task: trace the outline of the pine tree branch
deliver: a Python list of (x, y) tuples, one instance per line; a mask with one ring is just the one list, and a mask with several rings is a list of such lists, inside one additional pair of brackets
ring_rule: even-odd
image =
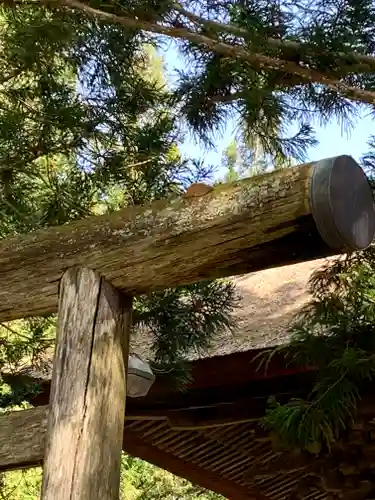
[[(306, 53), (319, 57), (323, 55), (330, 55), (336, 60), (341, 59), (347, 63), (350, 59), (358, 64), (358, 66), (351, 65), (347, 69), (351, 72), (363, 70), (375, 69), (375, 57), (351, 51), (347, 53), (341, 52), (328, 53), (318, 49), (305, 42), (298, 42), (291, 40), (283, 40), (270, 37), (264, 38), (264, 43), (271, 48), (277, 48), (283, 51), (288, 51), (292, 50), (299, 54)], [(131, 27), (138, 27), (134, 25), (139, 24), (138, 28), (143, 30), (161, 33), (173, 37), (172, 32), (180, 29), (176, 28), (163, 27), (144, 21), (133, 19), (126, 16), (119, 16), (96, 9), (91, 8), (86, 4), (78, 0), (41, 0), (41, 3), (47, 4), (56, 1), (69, 7), (84, 10), (87, 14), (102, 17), (105, 15), (108, 20)], [(179, 3), (174, 3), (173, 8), (192, 22), (200, 24), (217, 32), (225, 32), (249, 41), (253, 40), (253, 34), (243, 28), (230, 24), (223, 23), (206, 19), (185, 9)], [(22, 1), (18, 0), (11, 0), (12, 3), (21, 5)], [(182, 28), (187, 30), (192, 35), (200, 35), (192, 32), (186, 28)], [(9, 3), (5, 0), (0, 0), (0, 3)], [(185, 37), (175, 36), (179, 39)]]
[[(239, 37), (249, 41), (253, 40), (253, 34), (243, 28), (230, 24), (226, 24), (206, 19), (187, 10), (178, 4), (174, 4), (174, 9), (194, 23), (200, 24), (217, 32), (225, 32)], [(262, 41), (271, 48), (276, 48), (284, 51), (288, 51), (292, 50), (299, 54), (309, 54), (317, 56), (328, 55), (326, 52), (321, 51), (307, 43), (301, 42), (297, 42), (290, 40), (284, 40), (268, 37)], [(342, 59), (347, 63), (350, 59), (356, 62), (357, 66), (352, 65), (347, 69), (351, 72), (368, 69), (375, 69), (375, 57), (354, 52), (343, 53), (343, 52), (328, 53), (336, 61)]]
[(342, 382), (347, 374), (345, 371), (333, 384), (329, 386), (319, 398), (311, 403), (311, 406), (318, 406), (329, 393), (331, 391), (341, 382)]
[(340, 93), (349, 99), (370, 104), (375, 105), (375, 92), (356, 88), (348, 85), (335, 78), (298, 64), (291, 61), (287, 61), (257, 53), (252, 53), (240, 46), (223, 43), (201, 34), (195, 33), (185, 28), (167, 27), (126, 16), (120, 16), (93, 8), (84, 3), (79, 0), (40, 0), (44, 5), (58, 4), (73, 9), (80, 10), (88, 16), (108, 22), (119, 24), (129, 28), (142, 30), (148, 32), (164, 35), (173, 38), (187, 40), (209, 49), (217, 53), (232, 59), (242, 59), (248, 61), (259, 70), (270, 71), (277, 71), (289, 74), (297, 75), (307, 82), (322, 84)]
[(241, 90), (241, 91), (234, 92), (226, 95), (223, 95), (219, 94), (211, 96), (210, 99), (212, 102), (223, 103), (230, 103), (237, 100), (244, 99), (245, 99), (245, 92)]

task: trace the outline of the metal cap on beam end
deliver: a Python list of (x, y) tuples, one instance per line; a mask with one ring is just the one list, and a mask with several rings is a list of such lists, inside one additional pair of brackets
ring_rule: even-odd
[(354, 159), (346, 154), (317, 162), (314, 166), (310, 186), (310, 199), (312, 214), (318, 230), (324, 241), (332, 248), (343, 251), (352, 251), (366, 249), (372, 242), (375, 235), (375, 210), (373, 193), (365, 173)]

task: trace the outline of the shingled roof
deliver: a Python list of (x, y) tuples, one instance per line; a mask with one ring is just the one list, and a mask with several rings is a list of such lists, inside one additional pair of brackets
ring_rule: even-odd
[[(308, 292), (308, 281), (312, 273), (326, 263), (327, 259), (316, 260), (252, 273), (233, 278), (240, 300), (234, 312), (235, 326), (232, 332), (226, 332), (217, 339), (208, 356), (224, 355), (281, 344), (288, 339), (288, 328), (296, 314), (311, 298)], [(134, 335), (131, 341), (131, 351), (143, 357), (148, 358), (150, 341), (146, 332)], [(192, 354), (190, 359), (196, 359), (198, 355)]]

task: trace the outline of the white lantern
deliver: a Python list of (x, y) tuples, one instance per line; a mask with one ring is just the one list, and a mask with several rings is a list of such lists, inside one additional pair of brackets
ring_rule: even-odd
[(128, 396), (133, 398), (146, 396), (149, 391), (155, 380), (155, 376), (149, 364), (141, 359), (134, 355), (130, 355), (128, 361), (127, 393)]

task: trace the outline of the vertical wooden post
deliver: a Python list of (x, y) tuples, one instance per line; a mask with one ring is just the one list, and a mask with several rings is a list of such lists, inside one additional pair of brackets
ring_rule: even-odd
[(131, 319), (131, 298), (123, 296), (109, 283), (89, 269), (70, 269), (64, 275), (61, 282), (58, 315), (58, 330), (52, 381), (41, 500), (118, 500), (119, 496), (121, 452), (125, 412), (127, 357)]

